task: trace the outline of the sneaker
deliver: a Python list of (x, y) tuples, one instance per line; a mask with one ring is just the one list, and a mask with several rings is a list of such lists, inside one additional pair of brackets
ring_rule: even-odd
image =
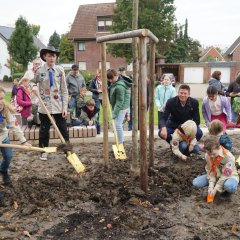
[(40, 159), (40, 160), (47, 161), (48, 153), (44, 152), (42, 154), (41, 152)]
[(1, 173), (4, 184), (8, 185), (9, 184), (11, 183), (11, 178), (7, 171), (0, 171), (0, 173)]

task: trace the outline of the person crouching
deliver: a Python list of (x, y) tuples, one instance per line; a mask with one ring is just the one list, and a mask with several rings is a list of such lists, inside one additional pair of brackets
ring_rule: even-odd
[(197, 131), (197, 126), (195, 122), (191, 120), (189, 120), (179, 126), (174, 132), (172, 136), (171, 147), (171, 148), (173, 152), (173, 160), (176, 161), (178, 157), (179, 158), (185, 161), (186, 161), (190, 153), (198, 153), (200, 149), (197, 143), (196, 135)]
[(221, 193), (225, 192), (229, 193), (233, 193), (237, 191), (238, 184), (239, 182), (239, 178), (237, 170), (235, 164), (235, 158), (230, 151), (221, 146), (219, 140), (218, 136), (209, 135), (204, 142), (204, 147), (206, 151), (205, 160), (206, 158), (206, 166), (205, 168), (207, 173), (203, 175), (196, 177), (193, 181), (193, 186), (199, 188), (203, 187), (208, 186), (208, 194), (214, 198), (217, 192)]
[(82, 125), (87, 126), (93, 126), (95, 125), (97, 130), (97, 134), (100, 134), (100, 127), (99, 123), (97, 119), (98, 119), (99, 110), (96, 106), (94, 99), (91, 99), (87, 101), (85, 106), (83, 107), (82, 107), (81, 111), (80, 120)]

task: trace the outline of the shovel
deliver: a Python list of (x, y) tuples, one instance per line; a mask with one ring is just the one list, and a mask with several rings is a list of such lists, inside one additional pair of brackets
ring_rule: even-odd
[[(72, 165), (77, 172), (78, 173), (83, 172), (85, 169), (84, 165), (82, 164), (80, 160), (76, 154), (71, 152), (72, 151), (68, 151), (67, 154), (67, 158), (68, 160)], [(52, 124), (57, 132), (57, 133), (60, 138), (62, 143), (65, 144), (66, 144), (66, 142), (58, 128), (55, 122), (45, 105), (42, 99), (39, 94), (36, 94), (42, 106), (49, 118)]]
[(111, 105), (110, 106), (109, 97), (108, 99), (109, 111), (112, 124), (114, 136), (116, 144), (117, 145), (112, 145), (112, 148), (114, 153), (115, 159), (125, 160), (126, 158), (126, 153), (124, 147), (124, 145), (123, 144), (119, 144), (118, 141), (117, 133), (115, 123), (112, 116), (112, 112)]
[(28, 151), (32, 151), (43, 152), (52, 153), (57, 151), (57, 147), (49, 147), (41, 148), (29, 146), (20, 145), (10, 144), (0, 144), (0, 148), (11, 148), (22, 149)]

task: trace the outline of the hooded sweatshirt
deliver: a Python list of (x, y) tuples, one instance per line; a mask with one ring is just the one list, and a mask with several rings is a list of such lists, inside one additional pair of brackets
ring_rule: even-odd
[(191, 120), (189, 120), (187, 121), (181, 125), (181, 128), (177, 128), (174, 132), (172, 136), (171, 146), (172, 148), (173, 153), (180, 158), (181, 158), (184, 156), (179, 149), (179, 144), (181, 141), (185, 141), (188, 145), (193, 145), (194, 147), (197, 143), (196, 135), (197, 131), (197, 126), (195, 122)]
[(113, 119), (117, 118), (120, 111), (123, 110), (128, 109), (130, 105), (131, 91), (132, 81), (130, 78), (126, 81), (125, 79), (120, 79), (113, 83), (110, 90), (110, 102), (112, 106), (113, 112)]
[(156, 105), (158, 109), (158, 111), (162, 112), (164, 111), (167, 100), (176, 96), (176, 91), (174, 87), (171, 84), (167, 86), (163, 85), (159, 85), (156, 89), (155, 94), (155, 99)]

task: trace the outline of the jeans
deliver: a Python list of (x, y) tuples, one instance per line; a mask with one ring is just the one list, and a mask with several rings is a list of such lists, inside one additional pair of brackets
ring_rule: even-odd
[(238, 114), (232, 110), (232, 122), (236, 122)]
[(97, 121), (98, 121), (99, 124), (100, 120), (100, 105), (102, 105), (102, 99), (94, 99), (96, 104), (96, 107), (99, 109)]
[[(238, 183), (238, 181), (237, 180), (233, 178), (231, 178), (227, 179), (224, 183), (224, 190), (230, 193), (233, 193), (237, 191)], [(207, 174), (204, 174), (204, 175), (196, 177), (193, 181), (193, 186), (197, 187), (198, 188), (204, 187), (209, 185), (209, 180), (208, 182)]]
[[(179, 144), (179, 149), (182, 154), (186, 154), (184, 153), (188, 152), (188, 145), (185, 141), (181, 141)], [(193, 149), (192, 153), (198, 153), (200, 150), (199, 146), (197, 145), (195, 145)]]
[(118, 116), (115, 120), (115, 124), (117, 133), (118, 141), (119, 144), (122, 144), (124, 140), (123, 129), (123, 123), (126, 113), (128, 109), (124, 109), (126, 110), (120, 110)]
[[(172, 135), (174, 132), (176, 128), (172, 128), (166, 127), (167, 129), (167, 138), (166, 140), (169, 144), (172, 139)], [(202, 130), (198, 127), (197, 128), (196, 138), (198, 142), (201, 138), (202, 138), (203, 134)], [(159, 130), (159, 136), (160, 138), (161, 127)]]
[(81, 111), (78, 109), (77, 104), (77, 100), (76, 96), (71, 96), (71, 100), (70, 98), (68, 105), (68, 108), (71, 109), (71, 110), (74, 114), (74, 110), (75, 110), (75, 114), (76, 118), (79, 118), (80, 116)]
[[(39, 113), (39, 117), (41, 122), (40, 126), (39, 137), (39, 147), (48, 147), (49, 143), (49, 132), (51, 123), (50, 120), (46, 114)], [(62, 117), (62, 116), (61, 112), (60, 114), (52, 114), (52, 116), (55, 120), (57, 126), (62, 135), (66, 142), (69, 142), (69, 135), (67, 129), (66, 119)]]
[[(3, 158), (1, 164), (0, 171), (5, 172), (7, 172), (10, 164), (10, 162), (13, 157), (13, 153), (12, 148), (0, 148)], [(9, 144), (10, 142), (9, 137), (8, 137), (1, 143), (5, 144)]]

